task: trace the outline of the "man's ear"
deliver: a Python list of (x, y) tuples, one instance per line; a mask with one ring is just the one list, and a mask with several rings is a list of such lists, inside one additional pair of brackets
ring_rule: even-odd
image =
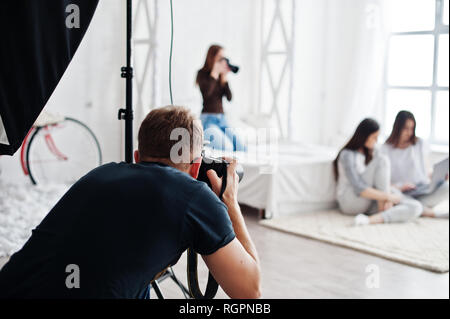
[(199, 172), (199, 171), (202, 161), (201, 157), (194, 162), (194, 163), (190, 165), (189, 174), (195, 179), (197, 179)]
[(135, 150), (134, 155), (135, 163), (139, 163), (140, 162), (140, 158), (139, 151), (137, 150)]

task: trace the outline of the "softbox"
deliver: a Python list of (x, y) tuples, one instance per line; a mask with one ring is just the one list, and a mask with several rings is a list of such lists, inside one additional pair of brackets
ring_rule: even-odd
[(13, 155), (20, 146), (27, 133), (42, 110), (55, 89), (74, 55), (89, 25), (99, 0), (52, 0), (48, 1), (24, 0), (1, 0), (0, 5), (0, 154)]

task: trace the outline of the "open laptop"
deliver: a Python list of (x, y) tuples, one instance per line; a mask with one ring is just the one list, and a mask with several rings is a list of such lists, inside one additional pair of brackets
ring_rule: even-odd
[(409, 196), (415, 197), (429, 194), (433, 192), (444, 182), (449, 171), (449, 157), (439, 162), (434, 165), (431, 181), (429, 184), (424, 183), (416, 185), (415, 189), (403, 193)]

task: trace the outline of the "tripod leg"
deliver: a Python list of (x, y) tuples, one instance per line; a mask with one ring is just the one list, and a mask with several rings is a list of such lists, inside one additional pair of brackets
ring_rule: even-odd
[(185, 298), (185, 299), (189, 299), (190, 297), (190, 293), (188, 289), (180, 282), (179, 281), (175, 275), (171, 267), (169, 271), (168, 269), (168, 273), (169, 273), (171, 278), (179, 287), (182, 291)]
[(152, 287), (155, 291), (156, 295), (157, 295), (158, 299), (165, 299), (156, 280), (155, 281), (151, 283)]

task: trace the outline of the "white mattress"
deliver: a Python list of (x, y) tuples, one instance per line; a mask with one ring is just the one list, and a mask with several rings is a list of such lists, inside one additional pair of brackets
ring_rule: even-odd
[[(335, 199), (335, 183), (332, 170), (332, 163), (337, 153), (337, 149), (320, 146), (302, 144), (289, 142), (271, 146), (264, 145), (260, 146), (249, 146), (247, 153), (236, 152), (236, 156), (244, 168), (244, 177), (239, 186), (238, 201), (242, 204), (265, 210), (265, 217), (267, 218), (331, 208), (336, 206)], [(222, 153), (209, 150), (209, 155), (218, 156)]]

